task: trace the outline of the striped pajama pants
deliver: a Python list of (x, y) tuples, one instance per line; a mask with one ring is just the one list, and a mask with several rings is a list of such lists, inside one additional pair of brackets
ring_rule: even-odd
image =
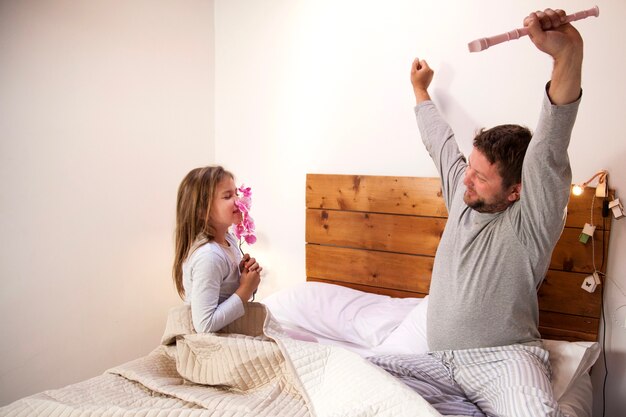
[[(377, 357), (369, 359), (374, 363), (382, 366), (387, 370), (401, 379), (429, 401), (456, 398), (456, 401), (444, 401), (432, 405), (442, 414), (482, 415), (504, 417), (563, 416), (553, 395), (550, 380), (551, 371), (548, 359), (548, 352), (541, 347), (521, 345), (506, 346), (449, 351), (430, 352), (428, 355), (406, 356), (399, 362), (388, 362), (385, 367), (385, 357)], [(472, 412), (467, 403), (457, 400), (464, 396), (480, 409)], [(410, 368), (418, 369), (414, 372), (407, 372)], [(433, 390), (437, 391), (437, 396), (433, 398)]]

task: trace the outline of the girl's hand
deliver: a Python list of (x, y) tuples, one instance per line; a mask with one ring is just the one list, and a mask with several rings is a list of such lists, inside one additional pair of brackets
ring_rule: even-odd
[(260, 273), (262, 269), (258, 263), (257, 262), (255, 258), (251, 258), (249, 254), (245, 254), (242, 259), (239, 266), (240, 268), (240, 272), (249, 271), (257, 271)]
[(241, 275), (239, 288), (234, 292), (243, 300), (241, 301), (247, 302), (253, 295), (256, 291), (260, 283), (260, 271), (263, 270), (259, 267), (253, 271), (245, 269), (243, 270)]
[(245, 263), (250, 259), (250, 255), (246, 253), (247, 254), (244, 254), (241, 261), (240, 262), (239, 266), (240, 272), (243, 272), (245, 268)]

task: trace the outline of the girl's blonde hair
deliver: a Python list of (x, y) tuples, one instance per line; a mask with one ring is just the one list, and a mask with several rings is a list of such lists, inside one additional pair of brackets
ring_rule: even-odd
[(217, 184), (226, 177), (235, 177), (221, 166), (208, 166), (194, 169), (189, 172), (182, 181), (179, 187), (177, 196), (175, 242), (175, 256), (173, 266), (173, 279), (179, 296), (184, 300), (185, 296), (183, 281), (182, 265), (190, 253), (202, 244), (215, 240), (215, 230), (210, 223), (210, 212)]

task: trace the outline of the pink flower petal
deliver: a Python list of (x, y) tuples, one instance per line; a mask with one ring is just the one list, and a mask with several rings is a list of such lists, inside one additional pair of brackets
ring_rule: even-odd
[(251, 200), (252, 192), (250, 187), (246, 187), (242, 184), (237, 190), (240, 194), (235, 201), (235, 205), (242, 214), (242, 221), (238, 224), (234, 226), (233, 231), (234, 234), (241, 243), (242, 238), (249, 244), (255, 243), (257, 239), (255, 235), (255, 224), (253, 218), (249, 216), (249, 212), (251, 205)]
[(252, 194), (251, 189), (250, 187), (246, 187), (242, 184), (238, 189), (238, 191), (242, 193), (244, 197), (248, 198), (251, 197)]
[(248, 197), (242, 197), (241, 199), (240, 197), (238, 201), (247, 208), (248, 211), (251, 207), (251, 199)]
[(246, 231), (244, 226), (242, 226), (244, 225), (240, 223), (236, 225), (235, 226), (233, 230), (234, 235), (239, 239), (244, 235)]
[(236, 208), (243, 213), (247, 213), (248, 211), (248, 207), (244, 204), (238, 200), (236, 200), (235, 203)]
[(251, 216), (246, 216), (243, 220), (242, 222), (245, 229), (254, 231), (255, 229), (255, 225), (254, 221)]

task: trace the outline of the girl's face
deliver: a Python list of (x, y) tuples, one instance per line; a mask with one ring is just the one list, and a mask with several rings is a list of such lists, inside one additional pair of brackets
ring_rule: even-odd
[(226, 230), (232, 225), (242, 221), (242, 214), (235, 205), (235, 201), (238, 199), (235, 183), (232, 177), (226, 176), (217, 184), (211, 208), (210, 219), (212, 226), (216, 228), (216, 230)]

